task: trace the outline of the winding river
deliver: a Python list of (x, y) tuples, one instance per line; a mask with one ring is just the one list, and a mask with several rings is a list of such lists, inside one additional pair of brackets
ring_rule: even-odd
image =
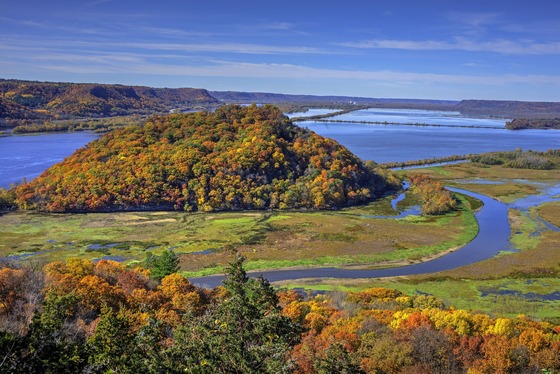
[[(560, 140), (558, 133), (544, 130), (507, 131), (502, 123), (485, 119), (470, 119), (454, 114), (426, 111), (388, 110), (382, 111), (373, 109), (345, 114), (336, 120), (358, 121), (363, 120), (370, 121), (440, 123), (447, 126), (435, 128), (403, 126), (381, 126), (353, 123), (304, 122), (300, 124), (311, 129), (322, 135), (333, 138), (345, 145), (353, 152), (364, 159), (372, 159), (378, 162), (415, 160), (435, 157), (519, 148), (539, 150), (557, 148)], [(490, 258), (503, 250), (511, 250), (509, 239), (510, 231), (507, 215), (508, 206), (486, 196), (465, 190), (453, 189), (452, 190), (481, 200), (485, 205), (475, 214), (480, 230), (475, 239), (459, 249), (431, 261), (399, 267), (364, 270), (357, 270), (330, 268), (316, 268), (273, 270), (261, 272), (250, 272), (251, 277), (262, 275), (270, 281), (277, 281), (293, 279), (334, 277), (339, 278), (370, 278), (421, 274), (453, 269)], [(26, 178), (33, 179), (51, 165), (59, 161), (98, 136), (90, 133), (59, 133), (28, 136), (12, 136), (0, 137), (0, 186), (5, 188)], [(212, 287), (220, 284), (223, 276), (209, 276), (190, 279), (197, 285)], [(530, 197), (508, 207), (524, 211), (525, 207), (541, 203), (542, 197)], [(413, 207), (397, 216), (385, 218), (397, 218), (412, 214), (418, 214), (418, 210)], [(550, 189), (547, 201), (560, 193), (560, 185)], [(471, 129), (452, 125), (477, 125)], [(559, 229), (549, 224), (543, 223), (547, 229)], [(399, 198), (392, 201), (395, 209)]]
[[(262, 276), (271, 282), (295, 279), (310, 278), (344, 278), (348, 279), (365, 278), (375, 278), (422, 274), (449, 270), (481, 261), (493, 257), (501, 251), (511, 249), (509, 242), (510, 229), (508, 221), (508, 207), (503, 203), (484, 195), (465, 190), (447, 187), (452, 191), (476, 198), (482, 201), (484, 205), (475, 215), (479, 226), (479, 234), (470, 242), (456, 250), (433, 260), (405, 266), (377, 269), (366, 269), (360, 270), (332, 268), (313, 268), (274, 270), (249, 272), (248, 276), (255, 277)], [(190, 278), (191, 283), (199, 286), (212, 288), (221, 284), (224, 276), (218, 275), (204, 277)]]

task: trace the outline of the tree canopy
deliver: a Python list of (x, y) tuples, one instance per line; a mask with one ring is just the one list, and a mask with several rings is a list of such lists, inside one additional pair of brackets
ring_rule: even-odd
[(39, 269), (0, 266), (0, 373), (287, 373), (310, 374), (336, 373), (557, 373), (560, 368), (560, 326), (554, 323), (533, 321), (524, 316), (507, 318), (447, 307), (438, 298), (428, 295), (407, 295), (393, 289), (373, 288), (347, 294), (335, 293), (307, 297), (293, 290), (277, 291), (263, 278), (248, 278), (243, 266), (243, 258), (238, 257), (229, 265), (223, 285), (212, 289), (200, 289), (179, 273), (168, 274), (159, 282), (151, 280), (149, 270), (128, 267), (117, 262), (102, 260), (96, 263), (79, 259), (50, 263)]
[(227, 106), (217, 109), (214, 113), (202, 112), (154, 117), (142, 126), (134, 126), (109, 133), (48, 170), (35, 180), (16, 189), (19, 207), (58, 212), (153, 210), (217, 211), (222, 210), (311, 208), (316, 209), (332, 208), (365, 202), (398, 185), (399, 181), (388, 172), (372, 163), (365, 164), (347, 149), (336, 142), (294, 125), (275, 106)]

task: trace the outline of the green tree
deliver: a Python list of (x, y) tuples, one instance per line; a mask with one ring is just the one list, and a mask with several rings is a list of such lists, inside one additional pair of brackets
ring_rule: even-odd
[(110, 308), (105, 307), (102, 310), (101, 318), (92, 336), (88, 337), (87, 344), (88, 350), (91, 354), (89, 358), (90, 369), (94, 372), (113, 373), (136, 373), (143, 372), (142, 368), (140, 364), (141, 356), (136, 349), (135, 336), (131, 331), (131, 323), (125, 314), (121, 313), (116, 313)]
[(174, 348), (179, 360), (185, 364), (185, 371), (191, 373), (291, 373), (295, 365), (289, 358), (290, 349), (298, 342), (302, 328), (281, 314), (276, 292), (264, 278), (249, 279), (242, 265), (244, 258), (238, 256), (228, 269), (226, 278), (223, 283), (229, 294), (203, 316), (193, 321), (183, 329), (179, 329), (175, 337), (177, 343)]
[(53, 294), (48, 294), (42, 308), (41, 312), (36, 314), (30, 328), (28, 339), (28, 355), (19, 365), (22, 371), (48, 373), (81, 372), (87, 363), (87, 353), (85, 347), (85, 335), (77, 328), (76, 321), (79, 298), (70, 294), (60, 296)]
[(145, 266), (151, 271), (151, 277), (156, 280), (160, 281), (166, 276), (175, 273), (179, 271), (179, 260), (177, 255), (173, 251), (169, 250), (170, 251), (165, 251), (162, 255), (156, 256), (149, 252), (147, 253), (146, 258), (144, 262)]

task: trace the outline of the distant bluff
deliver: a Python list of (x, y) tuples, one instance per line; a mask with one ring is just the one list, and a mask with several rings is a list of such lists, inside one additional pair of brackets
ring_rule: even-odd
[(40, 82), (0, 79), (0, 122), (8, 122), (14, 124), (23, 123), (27, 120), (34, 120), (103, 117), (120, 115), (143, 114), (158, 112), (167, 112), (172, 109), (180, 108), (211, 107), (216, 106), (221, 102), (213, 97), (205, 89), (187, 88), (156, 88), (141, 86), (131, 86), (111, 84), (47, 82)]
[(218, 109), (213, 113), (202, 112), (155, 117), (142, 126), (124, 128), (107, 134), (46, 171), (35, 180), (16, 189), (19, 207), (55, 212), (74, 212), (152, 210), (220, 211), (224, 210), (309, 208), (314, 209), (334, 208), (365, 202), (399, 185), (399, 180), (371, 162), (365, 164), (347, 149), (336, 142), (294, 125), (275, 107), (268, 105), (261, 107), (226, 106)]

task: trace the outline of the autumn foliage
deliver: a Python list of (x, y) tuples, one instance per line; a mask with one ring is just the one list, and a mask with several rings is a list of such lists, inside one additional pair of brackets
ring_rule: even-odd
[(412, 189), (415, 195), (419, 196), (422, 202), (422, 213), (429, 215), (443, 214), (452, 210), (456, 207), (456, 201), (450, 191), (444, 188), (444, 187), (440, 182), (436, 181), (424, 174), (418, 174), (411, 177)]
[(440, 300), (430, 295), (409, 296), (392, 289), (376, 288), (348, 294), (321, 295), (308, 297), (294, 291), (276, 291), (264, 279), (248, 279), (240, 261), (232, 263), (223, 285), (211, 290), (196, 287), (180, 274), (171, 274), (156, 283), (145, 269), (127, 267), (117, 262), (102, 260), (95, 264), (87, 260), (74, 259), (47, 264), (42, 271), (4, 267), (0, 269), (0, 372), (62, 372), (233, 373), (466, 373), (539, 373), (545, 369), (556, 373), (560, 368), (560, 327), (550, 323), (533, 321), (523, 316), (504, 318), (444, 306)]
[(280, 208), (332, 208), (368, 201), (399, 182), (386, 171), (371, 163), (367, 166), (349, 151), (334, 140), (324, 138), (294, 125), (274, 106), (253, 107), (225, 106), (212, 113), (203, 112), (155, 117), (142, 127), (131, 127), (109, 133), (48, 170), (35, 180), (16, 189), (19, 207), (56, 212), (111, 211), (124, 210), (166, 210), (207, 211)]
[(147, 114), (166, 112), (171, 109), (198, 106), (216, 105), (220, 102), (203, 89), (185, 88), (154, 88), (142, 86), (131, 86), (108, 84), (43, 82), (0, 79), (0, 112), (9, 124), (27, 125), (32, 122), (36, 123), (46, 119), (50, 120), (55, 119), (104, 117), (120, 115)]

